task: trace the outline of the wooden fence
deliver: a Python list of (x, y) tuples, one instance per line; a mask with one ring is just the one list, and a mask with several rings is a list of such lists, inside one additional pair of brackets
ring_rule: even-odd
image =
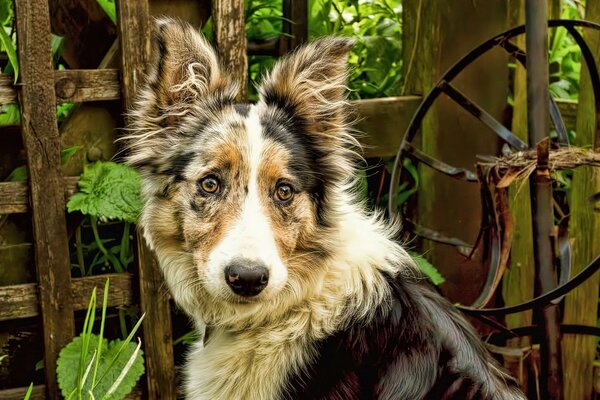
[[(61, 145), (55, 113), (56, 104), (66, 102), (88, 102), (122, 99), (123, 110), (129, 110), (143, 75), (149, 50), (149, 34), (151, 23), (148, 0), (117, 1), (118, 45), (120, 49), (120, 69), (72, 70), (57, 71), (53, 69), (50, 48), (50, 22), (48, 0), (15, 0), (20, 70), (19, 85), (12, 85), (12, 77), (0, 76), (0, 104), (19, 103), (22, 117), (21, 131), (26, 152), (29, 177), (28, 183), (0, 182), (0, 214), (31, 213), (34, 233), (37, 283), (0, 287), (0, 321), (40, 316), (43, 330), (45, 386), (35, 386), (33, 398), (59, 398), (60, 394), (56, 379), (56, 359), (61, 348), (71, 341), (75, 333), (74, 311), (86, 309), (92, 287), (99, 287), (100, 293), (107, 275), (71, 279), (65, 211), (66, 200), (76, 191), (78, 178), (61, 175), (60, 154)], [(146, 384), (133, 397), (176, 399), (176, 394), (171, 325), (170, 304), (155, 260), (145, 244), (139, 235), (135, 273), (110, 274), (109, 306), (139, 304), (146, 317), (143, 326), (143, 341), (146, 360)], [(231, 71), (239, 77), (246, 77), (247, 53), (281, 55), (291, 50), (307, 38), (307, 0), (287, 0), (283, 2), (285, 36), (262, 43), (245, 43), (243, 2), (211, 0), (217, 44)], [(394, 156), (404, 131), (421, 98), (417, 96), (401, 97), (361, 101), (352, 103), (361, 119), (358, 128), (367, 134), (363, 139), (366, 157)], [(19, 399), (23, 397), (25, 387), (0, 391), (0, 399)], [(567, 123), (573, 126), (574, 106), (566, 103)], [(240, 100), (244, 101), (246, 94), (242, 92)]]

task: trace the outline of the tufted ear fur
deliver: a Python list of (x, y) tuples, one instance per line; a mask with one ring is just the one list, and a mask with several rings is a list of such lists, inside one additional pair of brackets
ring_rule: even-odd
[(302, 129), (306, 134), (319, 134), (321, 143), (332, 141), (331, 145), (336, 145), (339, 139), (343, 137), (347, 127), (347, 106), (346, 99), (347, 85), (347, 56), (355, 41), (346, 38), (330, 37), (316, 40), (300, 48), (277, 63), (272, 71), (265, 79), (259, 90), (260, 96), (260, 101), (268, 107), (274, 107), (282, 110), (298, 123), (302, 124)]
[(129, 150), (128, 161), (132, 166), (143, 169), (151, 163), (157, 163), (161, 154), (168, 153), (171, 147), (179, 143), (186, 130), (193, 130), (225, 107), (233, 104), (238, 90), (238, 86), (232, 83), (220, 63), (216, 53), (210, 44), (188, 23), (168, 18), (156, 19), (155, 27), (152, 37), (152, 52), (147, 71), (146, 81), (139, 93), (135, 109), (131, 111), (132, 121), (128, 134), (123, 138)]

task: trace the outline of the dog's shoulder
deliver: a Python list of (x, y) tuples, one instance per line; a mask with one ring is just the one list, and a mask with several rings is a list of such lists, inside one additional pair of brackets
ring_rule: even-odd
[(425, 279), (418, 276), (385, 277), (389, 288), (389, 295), (385, 301), (378, 305), (369, 319), (357, 318), (334, 334), (316, 344), (311, 363), (301, 371), (297, 371), (291, 378), (285, 398), (334, 399), (521, 399), (513, 380), (496, 366), (471, 326), (450, 303), (441, 296)]

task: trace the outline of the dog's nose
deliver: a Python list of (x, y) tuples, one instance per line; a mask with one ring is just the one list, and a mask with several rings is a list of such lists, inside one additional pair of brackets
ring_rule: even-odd
[(224, 269), (225, 280), (232, 290), (235, 293), (241, 296), (249, 297), (258, 295), (267, 285), (269, 277), (269, 270), (261, 263), (256, 261), (245, 259), (240, 259), (234, 261)]

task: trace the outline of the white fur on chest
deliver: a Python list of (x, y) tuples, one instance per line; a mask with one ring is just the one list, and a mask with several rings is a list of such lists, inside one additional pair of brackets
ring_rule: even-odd
[(211, 332), (211, 338), (205, 347), (197, 343), (188, 356), (188, 360), (185, 370), (186, 379), (185, 386), (186, 400), (194, 400), (263, 399), (267, 400), (280, 398), (284, 386), (290, 373), (304, 365), (311, 351), (307, 341), (299, 338), (291, 332), (280, 331), (255, 331), (239, 333)]

